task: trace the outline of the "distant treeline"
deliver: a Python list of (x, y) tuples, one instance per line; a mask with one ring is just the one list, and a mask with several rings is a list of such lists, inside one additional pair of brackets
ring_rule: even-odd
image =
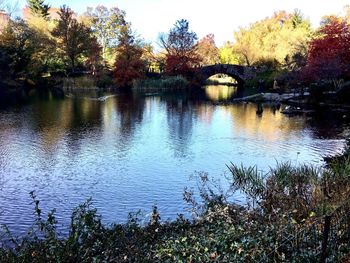
[(350, 79), (350, 8), (345, 8), (344, 16), (327, 16), (322, 19), (319, 28), (313, 30), (308, 21), (299, 9), (291, 13), (283, 11), (275, 12), (272, 16), (238, 29), (234, 34), (234, 38), (220, 47), (216, 47), (214, 34), (210, 34), (199, 40), (196, 33), (190, 30), (188, 21), (180, 18), (167, 33), (160, 34), (159, 42), (162, 48), (156, 52), (152, 45), (135, 34), (125, 16), (125, 12), (116, 7), (110, 8), (100, 5), (95, 8), (88, 8), (84, 14), (78, 15), (67, 6), (56, 8), (48, 6), (43, 0), (28, 0), (27, 6), (24, 10), (23, 19), (13, 17), (6, 21), (7, 26), (1, 27), (0, 40), (0, 74), (2, 81), (7, 80), (29, 79), (35, 82), (39, 78), (51, 76), (60, 72), (67, 76), (80, 72), (103, 78), (105, 83), (128, 87), (132, 85), (133, 80), (147, 78), (149, 72), (173, 76), (182, 75), (191, 81), (195, 81), (194, 70), (200, 66), (219, 63), (258, 66), (266, 70), (248, 85), (257, 85), (258, 81), (264, 81), (266, 86), (271, 87), (274, 81), (285, 87), (305, 85), (312, 83), (325, 83), (331, 87), (339, 89), (339, 84)]

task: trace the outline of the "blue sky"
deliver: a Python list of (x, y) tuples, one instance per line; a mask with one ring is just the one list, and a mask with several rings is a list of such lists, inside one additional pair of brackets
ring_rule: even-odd
[[(328, 14), (341, 14), (344, 6), (350, 4), (349, 0), (258, 0), (176, 0), (172, 1), (168, 0), (121, 0), (117, 1), (107, 0), (46, 0), (51, 6), (58, 7), (64, 4), (68, 5), (78, 13), (83, 13), (88, 6), (95, 6), (101, 3), (106, 6), (117, 6), (125, 11), (127, 16), (127, 20), (131, 22), (134, 30), (143, 37), (146, 41), (155, 42), (160, 32), (167, 32), (172, 26), (177, 19), (186, 18), (190, 23), (191, 29), (196, 32), (199, 38), (200, 38), (210, 33), (214, 34), (218, 45), (222, 45), (225, 41), (233, 41), (233, 32), (241, 26), (246, 26), (255, 21), (272, 15), (274, 11), (283, 10), (292, 12), (296, 8), (300, 9), (310, 20), (314, 26), (318, 26), (321, 16)], [(26, 2), (25, 0), (19, 0), (20, 7), (24, 6)]]

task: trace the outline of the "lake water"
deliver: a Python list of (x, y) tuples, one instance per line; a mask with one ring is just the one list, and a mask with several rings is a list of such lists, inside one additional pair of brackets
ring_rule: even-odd
[[(56, 207), (59, 224), (68, 224), (72, 209), (90, 197), (105, 223), (125, 222), (129, 212), (141, 209), (147, 214), (157, 204), (162, 219), (175, 218), (178, 213), (183, 213), (186, 206), (181, 198), (185, 186), (195, 187), (195, 182), (189, 178), (201, 170), (216, 178), (222, 178), (227, 172), (226, 164), (232, 163), (248, 165), (257, 165), (260, 170), (266, 170), (278, 161), (304, 162), (318, 165), (322, 165), (322, 156), (334, 154), (342, 150), (349, 130), (348, 118), (319, 115), (315, 117), (298, 116), (294, 117), (283, 116), (276, 108), (266, 105), (261, 116), (256, 114), (257, 106), (253, 104), (219, 105), (212, 103), (232, 95), (229, 87), (223, 89), (210, 87), (202, 95), (202, 99), (192, 99), (190, 95), (182, 94), (175, 95), (143, 94), (69, 94), (62, 99), (56, 99), (49, 95), (36, 97), (25, 106), (8, 108), (0, 111), (0, 223), (6, 224), (16, 233), (23, 233), (33, 221), (33, 208), (29, 192), (34, 190), (45, 212)], [(243, 199), (238, 195), (237, 200)]]

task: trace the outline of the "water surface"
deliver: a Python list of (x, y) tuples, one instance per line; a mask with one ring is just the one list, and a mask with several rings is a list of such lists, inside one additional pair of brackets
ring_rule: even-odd
[(197, 171), (204, 171), (216, 178), (222, 178), (227, 171), (226, 164), (232, 162), (247, 165), (258, 165), (259, 169), (266, 170), (278, 161), (306, 162), (317, 165), (322, 164), (322, 156), (332, 154), (341, 151), (344, 145), (344, 138), (348, 132), (348, 126), (346, 121), (327, 116), (309, 117), (302, 116), (292, 117), (284, 116), (274, 107), (264, 105), (264, 113), (260, 116), (256, 114), (256, 104), (214, 105), (212, 101), (222, 100), (228, 94), (233, 94), (228, 88), (221, 92), (211, 88), (206, 93), (206, 100), (195, 100), (187, 95), (136, 94), (131, 95), (75, 94), (67, 96), (63, 99), (56, 99), (51, 96), (40, 97), (25, 106), (9, 108), (0, 112), (0, 223), (5, 223), (17, 233), (22, 233), (32, 223), (33, 207), (28, 192), (35, 190), (44, 210), (56, 208), (58, 219), (61, 224), (67, 224), (72, 208), (91, 197), (105, 223), (125, 222), (128, 212), (142, 209), (147, 213), (151, 211), (153, 205), (158, 205), (162, 219), (175, 218), (178, 213), (184, 212), (185, 205), (182, 199), (183, 187), (196, 185), (188, 178)]

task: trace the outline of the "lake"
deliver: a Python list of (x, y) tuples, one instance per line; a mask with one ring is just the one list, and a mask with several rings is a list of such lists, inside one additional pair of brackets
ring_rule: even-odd
[[(129, 212), (143, 210), (145, 217), (157, 205), (162, 219), (174, 219), (178, 213), (184, 213), (185, 205), (182, 195), (185, 186), (196, 188), (196, 182), (190, 177), (201, 171), (207, 172), (212, 178), (221, 178), (228, 175), (226, 165), (230, 163), (249, 165), (257, 165), (259, 170), (266, 171), (277, 162), (290, 161), (294, 164), (303, 163), (322, 165), (322, 156), (335, 154), (341, 152), (345, 144), (344, 138), (349, 134), (349, 120), (344, 116), (336, 117), (328, 113), (321, 113), (314, 116), (284, 116), (275, 106), (264, 105), (263, 115), (256, 115), (257, 106), (252, 104), (218, 105), (217, 101), (225, 99), (233, 94), (232, 88), (208, 87), (200, 97), (187, 94), (168, 94), (146, 93), (121, 94), (83, 93), (68, 94), (63, 98), (58, 99), (49, 94), (34, 97), (25, 105), (0, 110), (0, 224), (7, 224), (17, 235), (22, 233), (32, 224), (34, 207), (28, 193), (34, 190), (44, 211), (56, 208), (59, 224), (64, 226), (68, 223), (72, 209), (90, 197), (105, 223), (125, 222)], [(240, 202), (245, 198), (238, 194), (235, 198)]]

